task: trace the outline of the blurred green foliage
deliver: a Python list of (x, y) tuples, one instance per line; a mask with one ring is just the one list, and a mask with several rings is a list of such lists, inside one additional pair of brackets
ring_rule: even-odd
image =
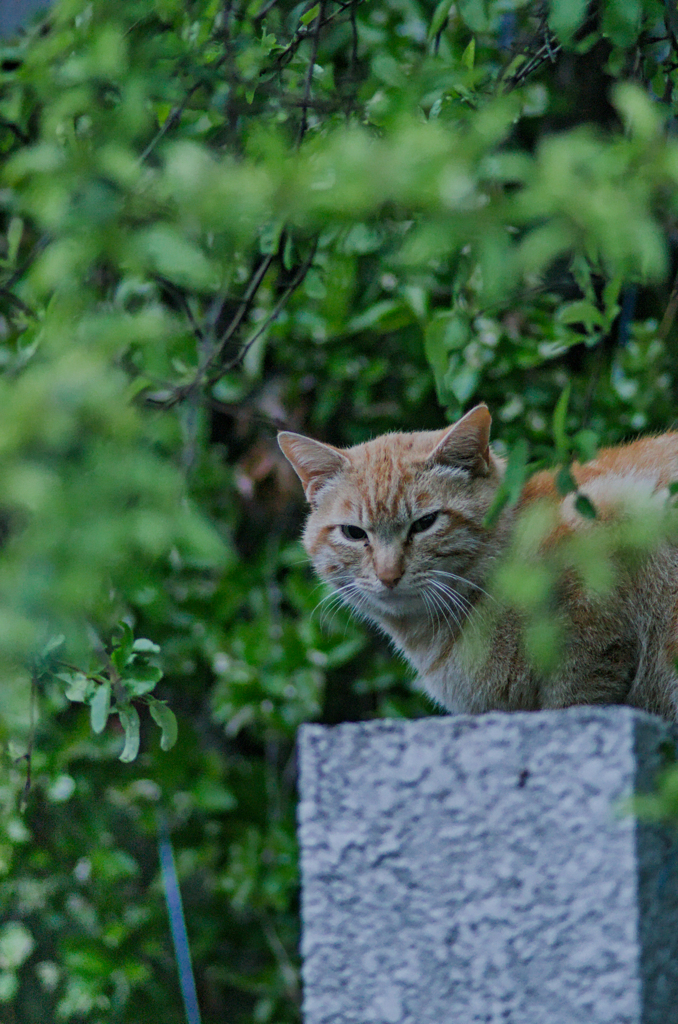
[[(184, 1021), (157, 860), (157, 810), (170, 819), (204, 1021), (287, 1024), (299, 1021), (294, 735), (303, 721), (433, 713), (381, 643), (322, 598), (297, 541), (303, 514), (300, 488), (274, 443), (276, 428), (297, 429), (338, 444), (356, 443), (384, 430), (435, 428), (481, 398), (493, 409), (497, 447), (510, 455), (503, 499), (514, 500), (529, 469), (544, 461), (589, 457), (598, 445), (673, 423), (678, 379), (672, 288), (678, 207), (678, 145), (675, 132), (678, 32), (672, 5), (653, 0), (554, 0), (551, 6), (518, 0), (309, 0), (60, 0), (44, 21), (0, 48), (0, 727), (4, 764), (0, 787), (0, 1018), (15, 1022)], [(605, 557), (583, 545), (562, 555), (588, 571), (591, 590), (607, 586)], [(510, 563), (508, 588), (522, 608), (541, 608), (551, 585), (536, 573), (516, 592)], [(553, 645), (548, 622), (534, 621), (534, 652)]]

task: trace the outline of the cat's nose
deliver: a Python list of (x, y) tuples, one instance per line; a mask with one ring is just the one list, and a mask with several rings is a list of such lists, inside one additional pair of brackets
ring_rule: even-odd
[(390, 589), (395, 588), (402, 577), (403, 573), (398, 570), (395, 569), (391, 570), (383, 570), (377, 574), (380, 581), (381, 582)]

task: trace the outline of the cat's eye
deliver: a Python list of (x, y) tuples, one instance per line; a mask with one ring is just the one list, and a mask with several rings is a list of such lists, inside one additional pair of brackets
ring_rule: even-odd
[(341, 528), (342, 534), (348, 539), (356, 541), (367, 539), (367, 532), (358, 526), (350, 525), (342, 525)]
[(436, 511), (426, 515), (413, 522), (409, 530), (410, 535), (423, 532), (429, 529), (436, 521), (439, 513)]

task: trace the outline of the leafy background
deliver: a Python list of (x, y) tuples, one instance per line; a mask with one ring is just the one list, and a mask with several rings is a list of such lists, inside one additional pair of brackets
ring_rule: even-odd
[[(675, 258), (678, 175), (674, 90), (678, 66), (678, 22), (671, 0), (555, 0), (551, 5), (515, 0), (309, 0), (60, 0), (43, 19), (0, 47), (0, 673), (0, 1017), (5, 1023), (184, 1021), (158, 863), (158, 839), (165, 821), (171, 830), (204, 1021), (298, 1022), (298, 891), (295, 838), (295, 731), (302, 722), (435, 713), (382, 642), (339, 610), (327, 612), (297, 540), (304, 513), (298, 482), (274, 443), (277, 428), (299, 430), (341, 446), (385, 430), (440, 427), (482, 398), (493, 411), (497, 449), (510, 455), (505, 500), (514, 499), (529, 467), (593, 454), (597, 444), (672, 425), (677, 395)], [(529, 588), (518, 595), (524, 607), (544, 599)], [(677, 799), (668, 781), (659, 813)]]

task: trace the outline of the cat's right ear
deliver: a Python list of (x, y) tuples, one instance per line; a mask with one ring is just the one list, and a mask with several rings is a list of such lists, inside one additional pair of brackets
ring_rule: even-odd
[(307, 500), (313, 506), (322, 487), (333, 477), (349, 466), (349, 460), (341, 451), (332, 446), (289, 431), (278, 432), (278, 444), (299, 477), (304, 488)]
[(486, 475), (490, 469), (492, 458), (489, 447), (491, 416), (486, 405), (480, 403), (444, 432), (442, 437), (429, 457), (429, 462), (463, 468), (475, 475)]

